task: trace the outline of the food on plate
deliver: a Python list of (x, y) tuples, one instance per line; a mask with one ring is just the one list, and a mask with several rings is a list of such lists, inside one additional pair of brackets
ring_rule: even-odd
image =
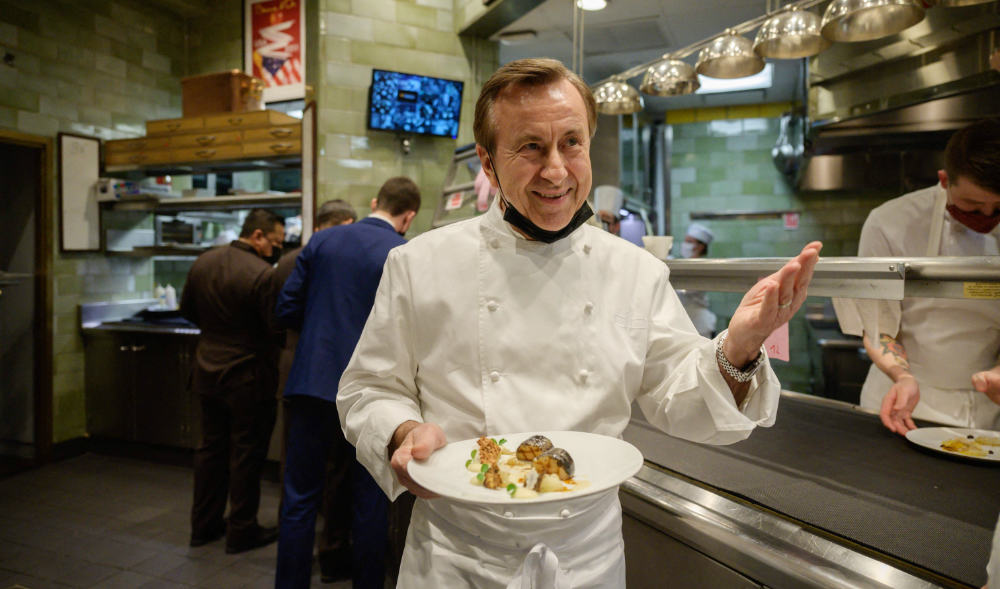
[(954, 438), (942, 441), (940, 447), (944, 450), (967, 456), (976, 457), (985, 457), (993, 453), (993, 451), (986, 449), (979, 445), (975, 439), (968, 439), (974, 437), (970, 436), (967, 438)]
[(1000, 436), (978, 436), (974, 438), (975, 443), (986, 446), (1000, 446)]
[(477, 442), (478, 450), (472, 450), (470, 459), (466, 461), (466, 469), (477, 474), (470, 480), (472, 484), (506, 492), (516, 499), (535, 497), (540, 493), (565, 492), (586, 486), (587, 482), (574, 479), (575, 463), (567, 450), (553, 446), (552, 442), (543, 436), (537, 435), (528, 438), (518, 445), (516, 452), (505, 448), (506, 439), (496, 440), (482, 436)]
[(573, 476), (574, 468), (573, 460), (567, 451), (561, 448), (552, 448), (534, 458), (533, 463), (535, 470), (541, 474), (548, 474), (557, 475), (560, 480), (566, 480)]
[(551, 440), (541, 435), (534, 435), (525, 440), (518, 446), (516, 455), (519, 460), (526, 461), (531, 461), (537, 456), (553, 448)]

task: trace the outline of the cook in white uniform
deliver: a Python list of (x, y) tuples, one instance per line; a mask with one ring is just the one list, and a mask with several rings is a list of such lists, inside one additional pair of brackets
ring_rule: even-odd
[[(902, 301), (835, 300), (835, 304), (843, 332), (864, 336), (866, 348), (873, 363), (861, 392), (861, 407), (877, 409), (886, 428), (901, 434), (915, 428), (912, 417), (962, 427), (1000, 428), (1000, 408), (983, 395), (989, 388), (1000, 386), (1000, 303), (995, 300), (922, 298), (908, 298)], [(1000, 250), (1000, 121), (986, 119), (958, 131), (950, 139), (945, 152), (945, 169), (938, 172), (939, 184), (888, 201), (871, 212), (862, 229), (858, 255), (885, 257), (963, 256), (995, 256)]]
[[(686, 312), (691, 319), (698, 333), (706, 337), (712, 337), (716, 329), (717, 316), (710, 310), (707, 292), (683, 289), (677, 291), (679, 297)], [(707, 256), (708, 246), (714, 239), (714, 234), (706, 227), (699, 223), (691, 223), (687, 229), (684, 240), (680, 245), (682, 258), (699, 258)]]
[(591, 188), (590, 141), (596, 125), (596, 107), (587, 85), (556, 60), (534, 59), (507, 63), (485, 84), (476, 107), (475, 130), (478, 154), (499, 195), (486, 215), (424, 233), (389, 254), (371, 314), (339, 387), (337, 405), (347, 438), (357, 446), (357, 456), (391, 498), (408, 489), (418, 496), (409, 527), (398, 588), (623, 587), (625, 580), (620, 508), (616, 488), (572, 500), (492, 506), (436, 498), (409, 478), (405, 466), (412, 458), (423, 459), (447, 442), (513, 432), (578, 430), (619, 437), (627, 424), (634, 399), (651, 422), (670, 434), (696, 441), (725, 444), (744, 439), (755, 426), (773, 424), (780, 387), (760, 348), (767, 335), (790, 317), (803, 302), (821, 244), (813, 243), (781, 270), (755, 284), (735, 313), (728, 332), (713, 341), (698, 336), (669, 284), (667, 267), (642, 249), (586, 223), (591, 211), (585, 200)]

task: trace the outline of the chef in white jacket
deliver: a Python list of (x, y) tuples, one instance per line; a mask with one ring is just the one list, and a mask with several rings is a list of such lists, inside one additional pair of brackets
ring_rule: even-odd
[(773, 424), (780, 386), (760, 347), (768, 334), (790, 318), (803, 301), (821, 245), (816, 242), (748, 292), (725, 332), (713, 341), (697, 335), (669, 283), (667, 266), (643, 250), (585, 222), (592, 212), (585, 201), (591, 188), (590, 141), (596, 126), (596, 106), (587, 85), (556, 60), (532, 59), (505, 64), (484, 86), (476, 107), (474, 129), (479, 157), (499, 194), (485, 215), (425, 233), (390, 253), (369, 319), (339, 388), (337, 406), (347, 438), (357, 446), (357, 456), (392, 499), (408, 488), (416, 496), (397, 587), (408, 588), (581, 587), (623, 587), (625, 580), (620, 508), (616, 488), (575, 499), (545, 503), (477, 505), (436, 497), (407, 476), (407, 462), (424, 459), (447, 442), (520, 431), (575, 430), (620, 437), (635, 399), (651, 423), (673, 435), (700, 442), (724, 444), (743, 440), (755, 426)]
[[(707, 293), (703, 291), (684, 289), (676, 291), (686, 312), (691, 319), (698, 333), (706, 337), (712, 337), (715, 332), (717, 317), (710, 309)], [(714, 239), (714, 234), (706, 227), (699, 223), (691, 223), (688, 227), (683, 241), (680, 246), (681, 257), (687, 259), (703, 258), (707, 256), (708, 246)]]
[[(865, 346), (873, 362), (861, 392), (860, 406), (878, 410), (885, 427), (902, 435), (915, 428), (913, 417), (948, 425), (1000, 429), (1000, 408), (983, 394), (1000, 386), (1000, 304), (997, 300), (975, 299), (909, 298), (899, 301), (834, 300), (843, 332), (864, 336)], [(1000, 120), (982, 120), (954, 133), (945, 149), (945, 169), (938, 172), (939, 184), (888, 201), (871, 211), (861, 231), (858, 256), (884, 257), (997, 256), (1000, 249)]]

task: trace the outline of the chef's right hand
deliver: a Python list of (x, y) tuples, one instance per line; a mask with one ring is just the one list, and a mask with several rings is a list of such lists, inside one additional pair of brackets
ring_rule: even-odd
[(428, 498), (439, 497), (437, 495), (419, 485), (409, 477), (406, 467), (411, 459), (423, 460), (427, 458), (436, 450), (446, 444), (446, 436), (438, 424), (408, 421), (398, 426), (392, 437), (392, 445), (390, 449), (395, 448), (392, 452), (390, 462), (392, 468), (399, 482), (417, 497)]
[(883, 425), (894, 432), (904, 436), (909, 430), (917, 429), (911, 417), (912, 413), (920, 398), (918, 381), (911, 375), (907, 374), (900, 377), (892, 386), (883, 399), (880, 412), (880, 417)]

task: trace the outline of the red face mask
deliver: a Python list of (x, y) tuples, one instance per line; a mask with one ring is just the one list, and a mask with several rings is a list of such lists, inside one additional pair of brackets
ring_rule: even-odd
[(976, 232), (984, 234), (991, 232), (1000, 222), (1000, 212), (989, 216), (978, 212), (974, 212), (963, 211), (954, 205), (950, 204), (945, 208), (953, 218), (960, 223)]

